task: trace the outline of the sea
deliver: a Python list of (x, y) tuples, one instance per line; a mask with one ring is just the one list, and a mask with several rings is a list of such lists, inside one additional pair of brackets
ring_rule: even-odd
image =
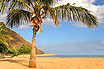
[(56, 55), (54, 56), (37, 56), (40, 57), (83, 57), (88, 58), (86, 57), (91, 58), (102, 58), (100, 57), (104, 58), (104, 55)]

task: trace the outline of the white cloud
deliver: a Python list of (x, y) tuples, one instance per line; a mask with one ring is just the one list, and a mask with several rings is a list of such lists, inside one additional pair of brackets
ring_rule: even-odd
[(47, 19), (43, 20), (43, 25), (49, 26), (56, 27), (56, 26), (53, 21), (53, 20), (49, 18), (45, 18)]
[[(81, 6), (93, 12), (92, 14), (93, 14), (98, 17), (98, 21), (100, 24), (104, 24), (104, 5), (93, 5), (93, 2), (97, 1), (95, 0), (63, 0), (58, 3), (54, 3), (57, 4), (53, 6), (55, 7), (56, 6), (62, 5), (66, 5), (64, 4), (70, 3), (71, 5), (75, 3), (75, 6), (79, 6), (80, 7)], [(80, 28), (85, 27), (83, 28), (87, 27), (81, 23), (76, 23), (78, 24), (74, 24), (73, 26), (80, 27), (82, 27)], [(81, 25), (82, 26), (80, 26), (80, 25)]]
[(74, 43), (76, 42), (72, 43), (68, 43), (60, 44), (46, 45), (45, 46), (41, 45), (37, 46), (39, 47), (46, 53), (51, 53), (64, 55), (62, 54), (66, 55), (64, 54), (69, 55), (104, 55), (104, 43), (101, 42), (104, 41), (104, 40), (101, 41), (96, 41), (90, 42), (86, 42)]
[[(0, 18), (0, 22), (2, 22), (6, 23), (7, 22), (6, 19), (7, 13), (2, 13), (4, 14), (0, 14), (1, 15)], [(26, 23), (22, 25), (19, 25), (19, 28), (22, 29), (26, 30), (27, 29), (30, 27), (30, 23)]]
[(30, 25), (30, 23), (26, 23), (22, 25), (19, 25), (20, 30), (21, 29), (25, 29), (23, 30), (29, 29)]
[(100, 41), (104, 44), (104, 40)]
[[(81, 6), (93, 12), (92, 14), (93, 14), (98, 17), (98, 20), (101, 25), (101, 23), (104, 24), (104, 5), (97, 5), (99, 6), (91, 4), (97, 0), (78, 0), (74, 1), (76, 0), (71, 1), (73, 0), (69, 0), (74, 3), (75, 1), (76, 5), (77, 6)], [(75, 25), (78, 27), (79, 27), (77, 24)]]
[[(0, 14), (1, 15), (0, 18), (0, 22), (2, 22), (6, 23), (7, 22), (6, 19), (7, 13), (3, 13), (5, 14)], [(19, 28), (22, 29), (26, 30), (27, 29), (30, 27), (30, 23), (26, 23), (22, 25), (19, 25)]]
[(0, 14), (0, 22), (2, 22), (6, 23), (6, 18), (7, 14), (5, 12), (4, 14)]
[(82, 23), (76, 23), (71, 25), (74, 26), (82, 28), (87, 28), (87, 25), (86, 25)]

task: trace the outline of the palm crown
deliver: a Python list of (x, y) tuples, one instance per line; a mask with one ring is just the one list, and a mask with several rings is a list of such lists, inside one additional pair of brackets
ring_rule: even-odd
[[(32, 25), (33, 26), (31, 27), (36, 26), (38, 25), (40, 29), (41, 28), (42, 20), (43, 19), (47, 17), (49, 17), (53, 19), (53, 21), (56, 25), (60, 25), (58, 20), (60, 19), (62, 20), (67, 19), (67, 21), (79, 21), (87, 25), (88, 27), (93, 28), (94, 28), (94, 25), (98, 26), (96, 25), (98, 25), (97, 18), (97, 17), (91, 14), (90, 11), (89, 11), (86, 9), (82, 7), (77, 7), (69, 4), (71, 3), (66, 4), (68, 5), (64, 5), (56, 7), (52, 7), (52, 4), (56, 1), (54, 0), (3, 0), (2, 2), (1, 9), (3, 13), (3, 10), (8, 8), (9, 13), (8, 11), (7, 22), (7, 24), (12, 27), (15, 25), (17, 25), (17, 26), (24, 23), (24, 21), (30, 22), (28, 21), (30, 21)], [(6, 6), (9, 4), (9, 7)], [(31, 18), (35, 17), (34, 18), (34, 19)], [(36, 21), (37, 19), (37, 23)]]

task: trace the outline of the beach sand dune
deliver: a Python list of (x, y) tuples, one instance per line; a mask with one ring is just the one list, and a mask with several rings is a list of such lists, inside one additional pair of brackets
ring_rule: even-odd
[(19, 57), (10, 58), (0, 59), (0, 69), (104, 69), (104, 58), (66, 58), (52, 57), (37, 57), (37, 68), (29, 68), (28, 65), (29, 60), (29, 56), (17, 56)]

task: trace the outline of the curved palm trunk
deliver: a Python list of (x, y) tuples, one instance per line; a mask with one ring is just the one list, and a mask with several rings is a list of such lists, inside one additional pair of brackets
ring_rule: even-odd
[(32, 43), (30, 56), (29, 67), (34, 68), (36, 68), (36, 42), (35, 44), (36, 36), (36, 30), (37, 29), (33, 28), (33, 36)]

